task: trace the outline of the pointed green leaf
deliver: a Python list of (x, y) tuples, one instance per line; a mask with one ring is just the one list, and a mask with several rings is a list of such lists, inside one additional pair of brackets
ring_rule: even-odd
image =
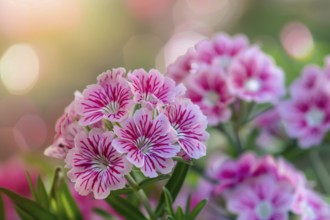
[(4, 202), (2, 197), (0, 194), (0, 220), (5, 220), (5, 211)]
[(188, 196), (186, 204), (185, 212), (186, 214), (185, 219), (188, 220), (188, 216), (190, 216), (188, 214), (190, 213), (190, 209), (191, 197), (191, 192)]
[(60, 186), (58, 194), (59, 194), (60, 197), (58, 201), (63, 203), (63, 206), (67, 214), (70, 219), (81, 220), (83, 219), (82, 214), (81, 216), (80, 210), (76, 202), (72, 196), (70, 191), (65, 180), (66, 179), (62, 179), (62, 182)]
[(31, 215), (27, 213), (23, 210), (18, 207), (15, 208), (16, 212), (21, 219), (24, 220), (34, 220), (32, 216), (31, 218)]
[(98, 208), (94, 208), (93, 211), (95, 213), (100, 216), (104, 219), (109, 220), (116, 220), (116, 218), (112, 216), (106, 211), (102, 209)]
[(37, 200), (37, 197), (35, 189), (30, 175), (27, 171), (25, 172), (26, 176), (29, 186), (31, 193), (34, 199)]
[(208, 200), (203, 200), (201, 201), (197, 204), (189, 215), (189, 220), (194, 220), (198, 215), (204, 207), (206, 205), (207, 201)]
[(135, 192), (133, 189), (129, 188), (125, 188), (117, 190), (111, 192), (111, 195), (120, 195), (127, 194), (131, 194)]
[(37, 200), (39, 204), (43, 207), (47, 209), (49, 209), (50, 205), (50, 199), (47, 193), (44, 185), (40, 177), (40, 175), (37, 179), (37, 185), (36, 190)]
[(25, 212), (33, 217), (34, 219), (39, 220), (45, 220), (43, 219), (52, 220), (56, 220), (56, 216), (51, 213), (40, 206), (40, 205), (33, 201), (25, 198), (13, 192), (3, 188), (0, 188), (0, 192), (6, 194), (14, 204)]
[(165, 201), (167, 208), (169, 216), (173, 217), (175, 216), (174, 213), (173, 208), (172, 206), (173, 202), (171, 194), (165, 186), (163, 189), (163, 190), (165, 198)]
[(138, 184), (140, 188), (145, 188), (150, 185), (159, 181), (165, 180), (170, 178), (172, 176), (168, 175), (159, 175), (158, 177), (152, 178), (148, 178), (142, 181)]
[[(190, 165), (185, 163), (179, 162), (177, 162), (177, 164), (170, 179), (168, 181), (165, 186), (171, 194), (173, 201), (174, 202), (183, 184), (189, 169)], [(156, 213), (157, 216), (161, 216), (164, 212), (164, 208), (165, 198), (164, 192), (163, 192), (160, 197), (159, 202), (157, 206)]]
[(135, 220), (146, 220), (145, 216), (143, 215), (137, 207), (133, 205), (126, 199), (124, 199), (118, 196), (110, 195), (106, 200), (111, 207), (113, 208), (120, 214), (128, 220), (134, 219)]
[(179, 206), (177, 209), (175, 217), (176, 220), (184, 220), (184, 214), (182, 208)]

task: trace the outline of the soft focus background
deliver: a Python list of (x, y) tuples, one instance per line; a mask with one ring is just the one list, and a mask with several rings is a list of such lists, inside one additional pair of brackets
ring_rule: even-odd
[[(87, 84), (94, 83), (98, 74), (110, 68), (123, 66), (128, 69), (141, 68), (157, 68), (164, 72), (167, 66), (190, 47), (203, 38), (210, 37), (216, 32), (241, 33), (247, 34), (252, 42), (262, 45), (263, 50), (271, 54), (280, 66), (285, 70), (288, 84), (298, 74), (306, 63), (322, 64), (324, 55), (330, 54), (330, 25), (330, 0), (116, 0), (0, 0), (0, 163), (15, 156), (22, 157), (32, 162), (51, 160), (43, 156), (43, 150), (53, 141), (55, 120), (61, 115), (66, 105), (70, 103), (76, 90), (82, 91)], [(47, 165), (41, 167), (47, 170)]]

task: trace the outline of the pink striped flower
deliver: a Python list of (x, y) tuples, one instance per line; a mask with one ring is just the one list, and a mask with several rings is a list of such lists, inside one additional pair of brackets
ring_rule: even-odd
[(282, 70), (276, 66), (271, 58), (267, 56), (259, 50), (259, 48), (254, 47), (247, 50), (240, 54), (231, 64), (228, 71), (229, 73), (229, 83), (233, 93), (240, 98), (245, 101), (253, 101), (258, 103), (277, 102), (281, 96), (285, 95), (284, 75)]
[(282, 181), (277, 181), (273, 176), (269, 175), (265, 175), (245, 182), (238, 187), (227, 199), (227, 206), (230, 211), (238, 215), (237, 220), (287, 220), (289, 211), (293, 200), (294, 199), (293, 188), (288, 182)]
[(199, 60), (202, 65), (210, 65), (224, 71), (227, 73), (228, 68), (234, 58), (247, 48), (249, 43), (247, 37), (243, 35), (238, 35), (231, 37), (224, 33), (217, 34), (212, 40), (204, 40), (197, 44), (196, 47), (197, 60)]
[(74, 140), (75, 136), (78, 132), (83, 131), (83, 127), (78, 124), (80, 117), (77, 111), (77, 102), (82, 98), (82, 94), (79, 92), (75, 92), (75, 99), (66, 108), (63, 115), (58, 119), (55, 128), (56, 133), (54, 141), (51, 146), (46, 149), (44, 153), (46, 156), (53, 157), (59, 159), (64, 159), (70, 149), (74, 148)]
[[(99, 84), (90, 85), (84, 90), (83, 95), (83, 99), (78, 102), (79, 112), (82, 116), (79, 123), (84, 126), (93, 124), (103, 119), (108, 120), (112, 122), (119, 122), (123, 120), (127, 115), (130, 109), (133, 104), (132, 95), (129, 84), (126, 79), (119, 77), (112, 77), (111, 74), (112, 72), (107, 72), (106, 74), (102, 75), (98, 78)], [(118, 71), (114, 68), (113, 72)], [(115, 73), (112, 75), (116, 75)]]
[(127, 154), (127, 159), (138, 168), (140, 168), (143, 174), (148, 177), (154, 177), (158, 176), (157, 171), (163, 174), (170, 173), (174, 165), (173, 157), (177, 154), (180, 148), (174, 144), (176, 141), (175, 134), (167, 118), (164, 114), (160, 114), (156, 118), (152, 119), (152, 112), (146, 109), (138, 109), (132, 117), (126, 119), (121, 125), (121, 127), (115, 126), (114, 131), (117, 137), (113, 142), (113, 145), (119, 153)]
[(191, 77), (189, 81), (187, 81), (187, 87), (188, 87), (186, 96), (191, 99), (193, 103), (197, 104), (201, 109), (203, 113), (207, 116), (208, 122), (211, 125), (216, 125), (221, 122), (225, 122), (229, 120), (231, 113), (229, 106), (235, 99), (229, 90), (229, 89), (226, 77), (223, 71), (218, 69), (212, 68), (205, 69), (201, 69), (198, 73)]
[(290, 93), (292, 97), (297, 98), (301, 97), (302, 98), (314, 91), (318, 90), (320, 86), (322, 86), (323, 83), (325, 79), (325, 75), (323, 71), (319, 67), (312, 65), (305, 67), (300, 77), (293, 82), (290, 86)]
[(174, 101), (175, 97), (179, 92), (176, 87), (174, 81), (168, 77), (164, 77), (158, 70), (153, 69), (147, 72), (143, 69), (139, 69), (132, 72), (128, 77), (131, 82), (133, 94), (134, 94), (134, 100), (139, 103), (148, 103), (153, 106), (157, 104), (166, 104)]
[(75, 148), (70, 150), (65, 160), (66, 166), (70, 169), (68, 175), (72, 182), (75, 182), (75, 190), (81, 195), (86, 195), (93, 191), (95, 199), (104, 199), (109, 195), (111, 190), (119, 189), (124, 187), (126, 182), (124, 176), (131, 171), (131, 164), (126, 160), (125, 156), (118, 153), (113, 146), (113, 142), (114, 134), (111, 132), (104, 132), (99, 129), (92, 129), (89, 133), (81, 132), (75, 137)]
[(189, 75), (197, 73), (198, 69), (198, 63), (196, 55), (196, 51), (192, 48), (190, 49), (189, 49), (185, 55), (181, 56), (172, 64), (168, 66), (166, 75), (171, 78), (176, 82), (179, 83), (184, 82)]
[(207, 119), (202, 113), (199, 107), (195, 105), (189, 101), (182, 99), (184, 100), (179, 100), (173, 104), (166, 106), (164, 112), (172, 126), (175, 130), (177, 134), (178, 143), (186, 154), (190, 157), (196, 159), (206, 155), (206, 147), (204, 143), (208, 138), (209, 136), (206, 131), (207, 123)]
[(214, 192), (215, 194), (219, 194), (223, 192), (224, 190), (229, 189), (235, 187), (241, 183), (248, 178), (252, 176), (257, 166), (258, 162), (258, 160), (254, 154), (250, 153), (246, 153), (241, 156), (238, 160), (229, 160), (229, 159), (222, 163), (218, 171), (214, 173), (214, 177), (220, 181), (219, 185), (215, 187)]
[(301, 220), (326, 220), (330, 219), (330, 208), (329, 204), (325, 203), (320, 195), (309, 189), (305, 188), (300, 191), (296, 196), (294, 202), (292, 206), (292, 211), (296, 214), (300, 216), (301, 216)]
[(211, 67), (218, 69), (227, 73), (228, 68), (234, 58), (247, 48), (249, 43), (247, 37), (243, 35), (238, 35), (231, 37), (224, 33), (221, 33), (216, 35), (213, 39), (209, 40), (204, 40), (200, 42), (193, 48), (188, 50), (186, 54), (178, 58), (173, 64), (169, 65), (167, 71), (167, 75), (173, 78), (177, 82), (184, 82), (186, 78), (197, 73), (201, 69)]
[(290, 99), (283, 102), (278, 106), (278, 109), (288, 135), (293, 138), (297, 138), (299, 141), (299, 145), (303, 148), (308, 148), (317, 145), (321, 143), (325, 134), (330, 128), (330, 95), (325, 92), (321, 90), (315, 91), (310, 91), (310, 94), (300, 97)]

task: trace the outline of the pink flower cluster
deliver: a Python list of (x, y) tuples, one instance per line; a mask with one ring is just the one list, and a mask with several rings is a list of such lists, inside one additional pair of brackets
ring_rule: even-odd
[(180, 155), (190, 158), (197, 159), (206, 155), (206, 142), (208, 138), (206, 117), (202, 113), (199, 107), (182, 96), (186, 90), (182, 85), (176, 86), (173, 80), (164, 76), (157, 70), (146, 71), (141, 68), (128, 73), (121, 67), (101, 74), (97, 79), (97, 83), (86, 87), (82, 94), (76, 93), (75, 99), (65, 110), (64, 115), (57, 121), (55, 141), (44, 153), (48, 156), (65, 159), (66, 166), (69, 170), (68, 175), (79, 194), (86, 195), (92, 192), (95, 198), (100, 199), (106, 198), (112, 190), (123, 188), (126, 184), (125, 175), (130, 173), (133, 165), (141, 170), (146, 177), (156, 177), (160, 173), (165, 174), (170, 173), (175, 164), (173, 157)]
[(242, 35), (231, 37), (225, 34), (218, 34), (214, 39), (202, 41), (184, 55), (178, 58), (176, 62), (168, 67), (167, 75), (171, 77), (178, 82), (183, 82), (187, 89), (186, 96), (192, 100), (195, 104), (199, 105), (204, 114), (208, 117), (208, 121), (209, 125), (216, 125), (221, 122), (225, 122), (229, 120), (232, 114), (230, 105), (237, 100), (260, 103), (275, 103), (285, 94), (284, 75), (282, 70), (274, 64), (274, 61), (260, 50), (258, 46), (250, 46), (246, 37)]
[(212, 177), (220, 181), (213, 191), (213, 196), (217, 196), (221, 195), (225, 198), (228, 210), (233, 213), (238, 215), (238, 220), (288, 220), (289, 212), (293, 212), (304, 220), (329, 219), (330, 215), (330, 206), (322, 200), (321, 196), (312, 190), (307, 181), (303, 173), (294, 168), (291, 164), (282, 159), (276, 159), (270, 156), (258, 157), (251, 153), (246, 153), (236, 160), (229, 159), (222, 163), (217, 172), (213, 172)]
[(329, 87), (330, 83), (330, 67), (328, 63), (324, 69), (311, 65), (307, 66), (303, 71), (301, 75), (297, 80), (293, 82), (290, 88), (290, 92), (291, 98), (279, 104), (278, 110), (288, 135), (299, 140), (299, 145), (303, 148), (308, 148), (317, 145), (321, 143), (326, 132), (330, 131), (330, 91)]

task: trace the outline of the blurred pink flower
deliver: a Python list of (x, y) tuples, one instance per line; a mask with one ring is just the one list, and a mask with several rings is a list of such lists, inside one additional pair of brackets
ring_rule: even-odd
[[(112, 69), (114, 73), (108, 72), (99, 76), (98, 80), (99, 84), (90, 85), (84, 90), (82, 99), (78, 101), (78, 111), (82, 117), (79, 121), (80, 124), (84, 126), (93, 124), (103, 119), (108, 120), (112, 122), (119, 122), (123, 120), (127, 115), (132, 105), (133, 105), (132, 94), (130, 87), (126, 79), (122, 78), (120, 74), (123, 69)], [(115, 74), (119, 71), (119, 76)]]
[(125, 158), (124, 155), (120, 155), (115, 149), (112, 142), (114, 135), (112, 132), (104, 132), (99, 129), (92, 129), (89, 133), (81, 132), (75, 137), (75, 148), (70, 150), (65, 160), (66, 166), (70, 169), (68, 175), (71, 181), (75, 183), (75, 190), (81, 195), (86, 195), (93, 191), (95, 199), (104, 199), (109, 195), (111, 190), (119, 189), (124, 187), (126, 182), (123, 176), (131, 171), (131, 166)]
[(190, 74), (194, 74), (197, 72), (198, 68), (196, 51), (192, 48), (188, 50), (186, 54), (179, 57), (175, 62), (176, 63), (171, 64), (168, 66), (166, 75), (171, 78), (176, 82), (179, 83), (183, 82), (187, 79), (186, 78), (190, 76)]
[(134, 94), (134, 100), (139, 103), (148, 103), (153, 106), (159, 103), (166, 104), (174, 101), (176, 94), (176, 89), (174, 81), (168, 77), (164, 77), (158, 70), (153, 69), (147, 72), (143, 69), (139, 69), (133, 71), (128, 77), (131, 82), (133, 94)]
[(326, 220), (330, 219), (330, 206), (324, 202), (320, 195), (319, 195), (315, 192), (309, 189), (305, 188), (298, 192), (293, 203), (292, 207), (292, 211), (296, 214), (300, 216), (301, 216), (301, 220)]
[(206, 155), (206, 147), (204, 143), (209, 137), (208, 133), (206, 132), (207, 124), (207, 119), (202, 113), (199, 107), (187, 100), (179, 99), (176, 103), (165, 106), (165, 115), (168, 117), (169, 121), (176, 132), (179, 145), (188, 156), (195, 159), (199, 159), (201, 157)]
[(256, 168), (258, 159), (257, 158), (254, 154), (250, 153), (246, 153), (236, 160), (230, 160), (224, 161), (220, 167), (219, 166), (219, 170), (217, 173), (216, 172), (214, 177), (218, 180), (219, 180), (220, 184), (215, 187), (214, 192), (216, 195), (221, 194), (224, 190), (235, 187), (241, 183), (247, 178), (248, 178), (252, 175)]
[(299, 145), (303, 148), (308, 148), (319, 144), (322, 142), (324, 135), (330, 128), (330, 95), (325, 92), (321, 90), (311, 91), (303, 97), (294, 97), (279, 104), (278, 109), (288, 135), (293, 138), (297, 138), (299, 141)]
[(64, 159), (70, 149), (74, 148), (74, 140), (75, 136), (78, 132), (83, 131), (83, 128), (77, 123), (80, 118), (77, 111), (77, 102), (82, 98), (82, 94), (79, 92), (75, 92), (75, 98), (65, 109), (64, 113), (57, 121), (55, 128), (56, 133), (53, 144), (47, 148), (44, 153), (47, 156), (52, 157), (60, 159)]
[(305, 67), (300, 77), (293, 82), (290, 86), (290, 93), (293, 98), (299, 98), (299, 97), (303, 98), (307, 95), (310, 95), (311, 92), (317, 91), (323, 82), (325, 76), (323, 72), (319, 67), (312, 65)]
[(238, 55), (248, 47), (249, 43), (247, 37), (244, 35), (236, 35), (232, 37), (224, 33), (219, 33), (211, 40), (204, 40), (197, 44), (196, 47), (197, 60), (200, 62), (200, 66), (206, 65), (210, 65), (222, 70), (226, 73), (234, 57)]
[(174, 166), (174, 162), (172, 158), (178, 153), (180, 149), (179, 146), (174, 145), (176, 141), (175, 132), (171, 127), (167, 117), (163, 114), (158, 115), (156, 118), (152, 119), (152, 112), (146, 109), (138, 109), (132, 117), (126, 119), (121, 125), (121, 127), (115, 126), (114, 131), (117, 137), (113, 142), (113, 145), (119, 153), (127, 154), (126, 156), (129, 161), (137, 167), (140, 168), (143, 174), (148, 177), (154, 177), (158, 176), (157, 171), (163, 174), (166, 174), (170, 172)]
[(206, 116), (210, 125), (216, 125), (220, 122), (225, 122), (229, 120), (231, 113), (229, 105), (234, 102), (235, 98), (230, 92), (227, 81), (226, 76), (223, 70), (214, 68), (205, 68), (200, 70), (194, 75), (187, 79), (187, 97), (191, 99), (195, 104), (199, 105), (201, 109)]
[(265, 175), (249, 180), (238, 186), (227, 198), (227, 206), (230, 211), (238, 215), (238, 220), (287, 220), (289, 211), (294, 197), (293, 191), (293, 187), (289, 183), (285, 181), (278, 181), (271, 175)]
[(232, 92), (240, 98), (245, 101), (253, 101), (259, 103), (268, 103), (266, 102), (276, 103), (285, 93), (284, 75), (282, 70), (274, 64), (274, 61), (268, 56), (261, 52), (259, 48), (253, 47), (241, 53), (237, 58), (233, 60), (228, 70), (229, 74), (229, 82)]

